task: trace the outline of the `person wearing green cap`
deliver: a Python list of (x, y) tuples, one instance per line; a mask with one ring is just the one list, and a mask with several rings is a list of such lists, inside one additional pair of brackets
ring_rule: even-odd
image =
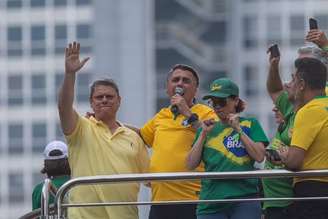
[[(268, 139), (258, 121), (254, 118), (239, 117), (239, 113), (245, 109), (245, 103), (239, 97), (239, 89), (237, 85), (228, 78), (221, 78), (212, 82), (209, 94), (205, 95), (202, 99), (209, 99), (214, 110), (220, 119), (220, 121), (208, 120), (203, 121), (202, 127), (198, 129), (192, 148), (189, 153), (186, 160), (186, 164), (189, 169), (195, 169), (203, 160), (206, 172), (243, 171), (247, 171), (254, 170), (254, 161), (260, 162), (263, 161), (265, 154), (265, 147), (268, 143)], [(200, 200), (226, 199), (243, 198), (253, 198), (258, 196), (258, 179), (233, 179), (219, 180), (207, 179), (202, 181), (200, 196)], [(260, 202), (241, 202), (239, 203), (200, 203), (197, 208), (197, 219), (203, 219), (215, 218), (217, 219), (226, 218), (236, 219), (240, 218), (245, 219), (255, 219), (261, 217), (261, 209)]]

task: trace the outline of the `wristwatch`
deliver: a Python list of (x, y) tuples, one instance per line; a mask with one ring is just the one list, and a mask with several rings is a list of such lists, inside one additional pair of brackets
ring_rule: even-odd
[(192, 125), (199, 120), (199, 118), (197, 114), (196, 113), (192, 113), (191, 116), (184, 120), (183, 119), (182, 125), (188, 127), (186, 126)]

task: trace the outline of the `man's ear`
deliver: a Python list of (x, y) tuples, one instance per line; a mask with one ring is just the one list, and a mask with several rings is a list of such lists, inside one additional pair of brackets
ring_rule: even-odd
[(121, 104), (121, 96), (118, 96), (118, 101), (119, 105), (118, 103), (119, 107)]

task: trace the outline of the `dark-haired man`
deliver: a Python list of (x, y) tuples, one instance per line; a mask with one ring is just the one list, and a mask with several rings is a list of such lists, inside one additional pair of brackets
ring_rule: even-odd
[[(90, 104), (94, 115), (87, 118), (78, 114), (73, 107), (74, 91), (74, 86), (76, 74), (84, 65), (89, 59), (79, 60), (80, 45), (75, 42), (65, 50), (65, 72), (64, 81), (60, 90), (58, 106), (61, 123), (62, 128), (69, 146), (69, 160), (72, 171), (72, 178), (81, 176), (104, 175), (131, 173), (141, 173), (147, 171), (148, 167), (148, 156), (147, 151), (141, 138), (133, 131), (125, 126), (116, 119), (116, 115), (119, 108), (121, 99), (118, 87), (113, 80), (107, 79), (95, 81), (91, 87), (90, 96)], [(137, 201), (139, 188), (139, 184), (135, 183), (123, 184), (111, 185), (91, 185), (75, 188), (70, 194), (70, 201), (75, 202), (81, 202), (96, 203), (112, 201)], [(99, 207), (69, 208), (68, 211), (69, 218), (85, 218), (102, 219), (106, 218), (117, 219), (138, 219), (138, 210), (136, 206), (112, 206), (110, 207)]]
[[(42, 174), (46, 174), (47, 178), (51, 179), (52, 183), (57, 189), (70, 179), (71, 172), (70, 167), (68, 161), (68, 151), (67, 146), (64, 142), (60, 141), (52, 141), (45, 146), (44, 153), (44, 166), (41, 171)], [(41, 195), (42, 193), (43, 181), (34, 187), (32, 195), (32, 208), (33, 210), (37, 209), (41, 207)], [(49, 203), (54, 203), (54, 198), (51, 196), (49, 199)]]
[[(199, 84), (199, 78), (197, 72), (191, 67), (186, 65), (178, 64), (173, 67), (168, 73), (166, 90), (171, 101), (171, 105), (162, 109), (140, 129), (140, 133), (146, 144), (152, 148), (152, 153), (150, 167), (150, 172), (156, 173), (163, 172), (187, 172), (188, 170), (185, 164), (186, 157), (191, 147), (195, 136), (196, 130), (199, 126), (199, 121), (212, 118), (217, 118), (213, 110), (205, 105), (195, 103), (195, 98)], [(173, 181), (169, 182), (155, 182), (151, 183), (152, 197), (152, 201), (187, 200), (193, 200), (198, 199), (198, 194), (200, 190), (200, 183), (197, 181)], [(152, 205), (150, 212), (149, 219), (177, 219), (186, 218), (191, 219), (196, 218), (195, 205), (190, 205)], [(203, 170), (200, 167), (198, 171)]]
[[(282, 147), (279, 152), (283, 163), (290, 169), (299, 170), (328, 169), (328, 149), (327, 145), (328, 137), (328, 98), (325, 93), (325, 89), (327, 74), (326, 66), (320, 61), (314, 58), (305, 57), (300, 58), (295, 61), (296, 72), (292, 76), (291, 88), (293, 91), (295, 100), (299, 105), (299, 109), (296, 114), (294, 124), (293, 132), (290, 147)], [(306, 178), (298, 177), (294, 179), (294, 192), (296, 197), (301, 197), (328, 196), (328, 177), (308, 177)], [(327, 218), (328, 212), (327, 208), (328, 204), (327, 200), (318, 200), (316, 201), (307, 201), (295, 202), (292, 209), (294, 217), (300, 219), (311, 218), (322, 219)]]

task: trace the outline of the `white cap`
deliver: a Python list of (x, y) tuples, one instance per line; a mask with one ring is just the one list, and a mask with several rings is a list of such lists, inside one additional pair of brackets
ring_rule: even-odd
[[(47, 144), (44, 150), (44, 159), (47, 160), (54, 160), (58, 159), (67, 158), (68, 156), (68, 151), (67, 146), (64, 142), (60, 141), (51, 141), (51, 142)], [(62, 154), (60, 155), (54, 155), (56, 156), (50, 155), (50, 151), (51, 152), (55, 150), (58, 150), (62, 152)]]

